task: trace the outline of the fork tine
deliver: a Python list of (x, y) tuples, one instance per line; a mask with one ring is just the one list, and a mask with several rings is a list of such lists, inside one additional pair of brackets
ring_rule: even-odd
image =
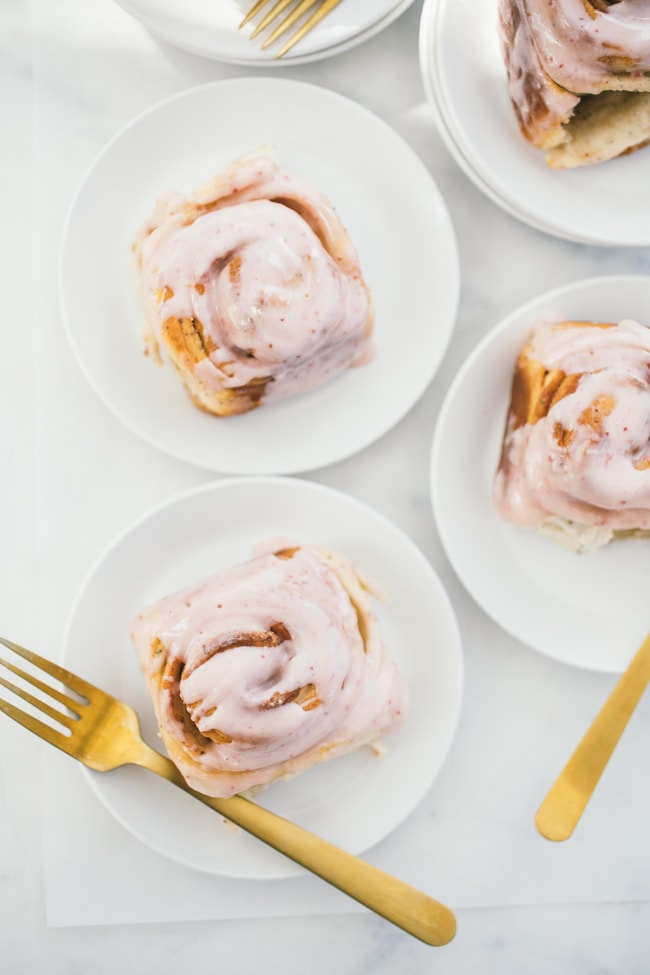
[(288, 7), (292, 0), (276, 0), (276, 2), (273, 6), (256, 26), (250, 34), (250, 39), (254, 38), (263, 30), (278, 16)]
[(275, 56), (276, 59), (280, 58), (285, 54), (342, 1), (340, 0), (325, 0), (318, 9), (313, 12), (310, 16), (287, 41)]
[(296, 7), (280, 22), (262, 44), (262, 49), (266, 48), (276, 40), (284, 33), (306, 12), (318, 2), (318, 0), (300, 0)]
[(57, 664), (1, 636), (0, 643), (35, 666), (67, 686), (81, 696), (87, 698), (94, 693), (101, 693), (98, 688)]
[[(78, 718), (78, 714), (73, 717), (52, 707), (46, 702), (36, 697), (26, 690), (0, 676), (0, 684), (8, 690), (51, 718), (70, 728)], [(30, 675), (24, 673), (17, 668), (9, 668), (15, 673), (22, 678), (29, 680), (45, 693), (54, 696), (68, 707), (75, 704), (70, 699), (66, 699), (64, 695), (52, 694), (53, 690), (40, 682), (32, 679)]]
[(69, 754), (71, 753), (71, 739), (63, 733), (57, 731), (48, 725), (4, 700), (0, 698), (0, 711), (12, 718), (33, 733), (37, 735), (49, 743)]
[[(280, 58), (286, 53), (339, 4), (342, 0), (298, 0), (293, 8), (284, 19), (278, 21), (279, 16), (295, 0), (277, 0), (250, 33), (250, 39), (254, 38), (275, 20), (276, 26), (262, 44), (261, 48), (266, 49), (285, 33), (317, 4), (317, 8), (287, 41), (274, 58)], [(268, 0), (257, 0), (239, 25), (240, 28), (250, 21), (265, 5)]]
[[(22, 680), (31, 684), (44, 694), (53, 698), (75, 713), (79, 709), (80, 702), (62, 692), (53, 686), (42, 681), (34, 675), (1, 658), (0, 659), (0, 665), (7, 669)], [(8, 683), (0, 677), (0, 682), (8, 687)]]
[(259, 0), (248, 12), (240, 23), (238, 29), (240, 29), (248, 23), (266, 4), (267, 0)]

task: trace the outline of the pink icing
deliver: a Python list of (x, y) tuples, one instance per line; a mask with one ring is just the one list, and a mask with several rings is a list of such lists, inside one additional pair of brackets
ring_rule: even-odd
[[(303, 546), (289, 559), (266, 553), (162, 599), (140, 612), (132, 627), (132, 637), (146, 675), (155, 686), (163, 655), (151, 654), (152, 641), (161, 640), (169, 658), (183, 663), (183, 676), (178, 683), (168, 682), (153, 696), (159, 722), (179, 743), (185, 739), (184, 727), (174, 709), (174, 697), (179, 695), (196, 728), (205, 736), (216, 729), (234, 739), (228, 744), (207, 741), (199, 769), (179, 766), (193, 787), (212, 795), (228, 795), (302, 770), (318, 761), (370, 741), (400, 725), (407, 706), (407, 690), (379, 635), (376, 618), (360, 588), (367, 628), (365, 646), (360, 634), (357, 614), (340, 576), (351, 570), (329, 554)], [(214, 653), (214, 649), (242, 636), (269, 630), (280, 621), (291, 635), (276, 646), (255, 646), (252, 641)], [(312, 684), (319, 704), (309, 707), (293, 702), (272, 706), (278, 695)]]
[(571, 118), (582, 96), (610, 90), (650, 91), (650, 2), (646, 0), (621, 0), (600, 12), (585, 0), (498, 0), (500, 40), (508, 78), (508, 91), (524, 135), (539, 148), (549, 150), (565, 141), (566, 135), (562, 128)]
[(611, 88), (623, 87), (635, 91), (635, 85), (630, 83), (612, 77), (620, 72), (612, 71), (610, 57), (620, 55), (638, 62), (633, 72), (640, 77), (650, 70), (650, 3), (646, 0), (621, 0), (610, 5), (606, 11), (588, 10), (583, 0), (518, 0), (524, 18), (527, 22), (535, 52), (548, 75), (567, 91), (580, 94), (595, 93)]
[(557, 127), (569, 119), (579, 101), (579, 97), (555, 84), (542, 68), (541, 60), (533, 42), (531, 25), (527, 17), (525, 0), (499, 0), (499, 8), (502, 50), (507, 70), (508, 92), (524, 134), (539, 147), (548, 148), (560, 141), (562, 136)]
[[(561, 369), (568, 375), (582, 373), (577, 389), (554, 404), (544, 418), (515, 427), (511, 417), (504, 441), (505, 457), (495, 479), (495, 502), (503, 518), (538, 528), (550, 514), (582, 524), (608, 527), (614, 530), (650, 528), (650, 465), (650, 421), (650, 329), (627, 319), (616, 326), (601, 328), (593, 326), (561, 327), (544, 321), (536, 326), (526, 354), (551, 369)], [(613, 408), (601, 416), (602, 428), (597, 434), (591, 426), (577, 420), (600, 397), (612, 397)], [(558, 429), (574, 432), (570, 445), (562, 445), (557, 436)]]
[(269, 154), (259, 154), (237, 162), (208, 185), (187, 198), (172, 193), (158, 201), (151, 220), (135, 245), (148, 321), (155, 340), (161, 345), (161, 324), (170, 317), (199, 319), (211, 351), (194, 369), (207, 390), (229, 389), (272, 376), (263, 396), (267, 402), (313, 388), (351, 365), (362, 364), (371, 358), (372, 309), (368, 290), (362, 278), (356, 251), (334, 208), (322, 193), (303, 180), (281, 171)]

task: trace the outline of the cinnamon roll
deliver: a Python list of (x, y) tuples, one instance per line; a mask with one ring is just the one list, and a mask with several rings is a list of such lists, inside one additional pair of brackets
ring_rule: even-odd
[(603, 162), (642, 147), (650, 142), (650, 3), (646, 0), (499, 0), (500, 39), (507, 72), (509, 93), (523, 136), (544, 153), (549, 166), (560, 169)]
[(160, 360), (160, 349), (177, 370), (195, 405), (219, 417), (238, 414), (317, 386), (351, 366), (363, 364), (372, 358), (373, 309), (369, 290), (362, 276), (357, 252), (334, 207), (321, 192), (302, 179), (282, 171), (269, 153), (261, 152), (239, 160), (188, 197), (173, 192), (159, 199), (152, 215), (135, 242), (134, 249), (146, 319), (146, 342)]
[(322, 761), (371, 743), (400, 726), (407, 708), (407, 688), (382, 641), (366, 584), (353, 566), (335, 553), (303, 545), (267, 552), (157, 601), (139, 613), (130, 630), (150, 690), (163, 744), (190, 786), (207, 795), (222, 797), (246, 791), (297, 774)]
[(617, 324), (575, 321), (539, 322), (516, 360), (501, 454), (493, 490), (497, 509), (503, 519), (543, 531), (565, 546), (578, 550), (597, 548), (622, 535), (650, 534), (650, 328), (626, 319)]

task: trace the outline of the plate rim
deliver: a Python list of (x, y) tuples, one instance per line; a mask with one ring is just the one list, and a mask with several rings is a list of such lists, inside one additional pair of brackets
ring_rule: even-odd
[(432, 79), (431, 53), (427, 44), (429, 27), (429, 18), (435, 16), (435, 9), (440, 0), (425, 0), (421, 13), (418, 46), (421, 75), (427, 101), (433, 115), (437, 130), (449, 153), (464, 174), (485, 196), (489, 200), (509, 215), (523, 224), (557, 239), (593, 246), (608, 246), (607, 243), (562, 231), (537, 219), (532, 215), (518, 209), (484, 180), (467, 159), (456, 141), (444, 115), (435, 83)]

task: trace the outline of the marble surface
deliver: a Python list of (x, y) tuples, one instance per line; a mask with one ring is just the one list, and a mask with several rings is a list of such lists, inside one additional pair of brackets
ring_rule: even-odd
[(4, 718), (0, 726), (0, 953), (7, 973), (171, 972), (210, 965), (234, 971), (321, 972), (482, 972), (503, 975), (556, 971), (582, 975), (646, 975), (650, 950), (650, 853), (644, 834), (649, 799), (646, 740), (650, 729), (650, 703), (643, 700), (579, 830), (569, 844), (550, 846), (537, 835), (531, 822), (536, 805), (614, 683), (613, 677), (561, 665), (515, 642), (479, 610), (454, 576), (439, 542), (428, 497), (429, 451), (437, 412), (452, 378), (479, 337), (522, 302), (545, 289), (601, 273), (649, 273), (649, 251), (586, 247), (548, 237), (517, 222), (483, 197), (459, 170), (439, 139), (425, 102), (416, 54), (421, 3), (416, 3), (384, 32), (350, 52), (312, 64), (266, 71), (204, 61), (158, 43), (111, 0), (5, 1), (0, 10), (0, 101), (6, 128), (2, 186), (4, 295), (9, 301), (5, 354), (0, 360), (0, 499), (0, 611), (3, 633), (52, 657), (59, 656), (66, 617), (87, 570), (116, 534), (151, 506), (212, 476), (157, 453), (116, 420), (93, 395), (66, 341), (58, 305), (56, 268), (62, 227), (71, 198), (94, 156), (122, 125), (164, 96), (209, 81), (267, 72), (319, 84), (359, 101), (388, 122), (419, 154), (444, 194), (457, 234), (463, 275), (460, 308), (452, 342), (434, 381), (409, 415), (379, 441), (355, 457), (306, 476), (350, 493), (386, 515), (415, 541), (441, 576), (455, 607), (465, 647), (466, 694), (458, 732), (443, 772), (412, 817), (368, 855), (456, 908), (460, 931), (446, 949), (428, 948), (306, 877), (272, 890), (229, 886), (175, 867), (140, 846), (98, 803), (77, 767)]

